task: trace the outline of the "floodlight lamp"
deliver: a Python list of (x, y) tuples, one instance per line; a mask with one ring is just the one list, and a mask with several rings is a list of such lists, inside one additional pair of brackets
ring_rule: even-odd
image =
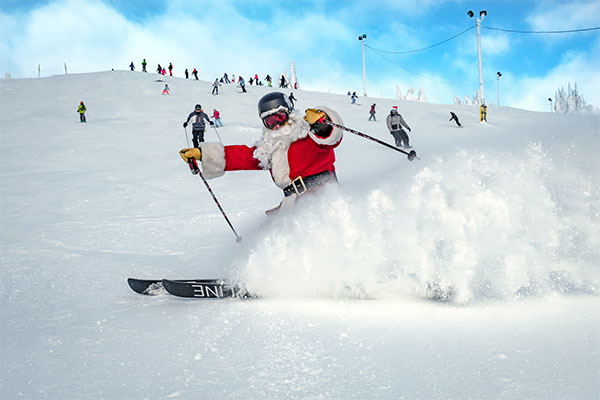
[(364, 34), (362, 35), (365, 40), (367, 37), (367, 36), (368, 35)]
[(502, 75), (502, 73), (501, 72), (497, 72), (498, 77), (501, 77)]
[(480, 11), (480, 15), (481, 17), (485, 17), (487, 15), (487, 11), (483, 10), (485, 11)]
[(471, 10), (470, 9), (467, 13), (468, 16), (472, 18), (474, 15), (473, 11)]

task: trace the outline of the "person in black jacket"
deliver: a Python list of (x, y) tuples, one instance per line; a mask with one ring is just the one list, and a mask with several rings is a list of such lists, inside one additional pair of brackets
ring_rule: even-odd
[(451, 116), (452, 117), (448, 120), (450, 121), (454, 120), (458, 126), (459, 127), (461, 127), (461, 125), (456, 114), (454, 112), (450, 112)]
[(200, 104), (196, 104), (194, 112), (190, 113), (187, 119), (183, 124), (184, 129), (191, 122), (192, 126), (193, 142), (194, 147), (198, 148), (200, 142), (204, 142), (205, 121), (209, 122), (211, 126), (215, 124), (210, 120), (208, 115), (204, 113)]

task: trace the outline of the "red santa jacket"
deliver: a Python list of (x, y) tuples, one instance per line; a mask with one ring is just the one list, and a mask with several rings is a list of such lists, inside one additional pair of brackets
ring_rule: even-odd
[[(305, 177), (325, 171), (335, 171), (334, 163), (335, 157), (334, 148), (340, 144), (344, 133), (339, 128), (334, 128), (328, 137), (322, 138), (311, 133), (309, 124), (298, 114), (292, 113), (288, 124), (275, 131), (264, 128), (262, 137), (255, 146), (235, 145), (223, 146), (219, 143), (201, 143), (203, 172), (206, 177), (211, 178), (223, 175), (226, 171), (267, 169), (271, 171), (272, 178), (278, 187), (283, 188), (287, 186), (296, 178), (300, 176)], [(343, 124), (340, 117), (333, 111), (325, 107), (316, 107), (326, 112), (334, 123)]]

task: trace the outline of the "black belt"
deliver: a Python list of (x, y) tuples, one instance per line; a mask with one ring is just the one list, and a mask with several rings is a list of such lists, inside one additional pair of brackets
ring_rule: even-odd
[(330, 171), (326, 170), (319, 173), (312, 175), (304, 177), (300, 176), (294, 179), (291, 184), (283, 189), (285, 197), (287, 197), (293, 194), (297, 194), (299, 195), (304, 194), (307, 190), (317, 186), (333, 178), (333, 179), (337, 181), (335, 171)]

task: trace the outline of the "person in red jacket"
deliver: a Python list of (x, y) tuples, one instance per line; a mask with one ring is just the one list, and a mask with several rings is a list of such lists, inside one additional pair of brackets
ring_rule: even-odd
[(283, 190), (284, 197), (278, 208), (289, 209), (298, 197), (319, 187), (326, 182), (336, 182), (334, 149), (340, 144), (344, 132), (323, 122), (327, 120), (342, 125), (342, 120), (336, 112), (324, 106), (306, 110), (304, 118), (292, 110), (288, 97), (281, 92), (271, 92), (261, 98), (258, 104), (259, 115), (264, 125), (262, 137), (252, 147), (244, 145), (232, 145), (224, 146), (220, 143), (201, 143), (200, 148), (185, 148), (180, 151), (180, 155), (186, 163), (192, 159), (201, 160), (204, 176), (208, 179), (222, 176), (226, 171), (247, 170), (269, 170), (275, 184)]

